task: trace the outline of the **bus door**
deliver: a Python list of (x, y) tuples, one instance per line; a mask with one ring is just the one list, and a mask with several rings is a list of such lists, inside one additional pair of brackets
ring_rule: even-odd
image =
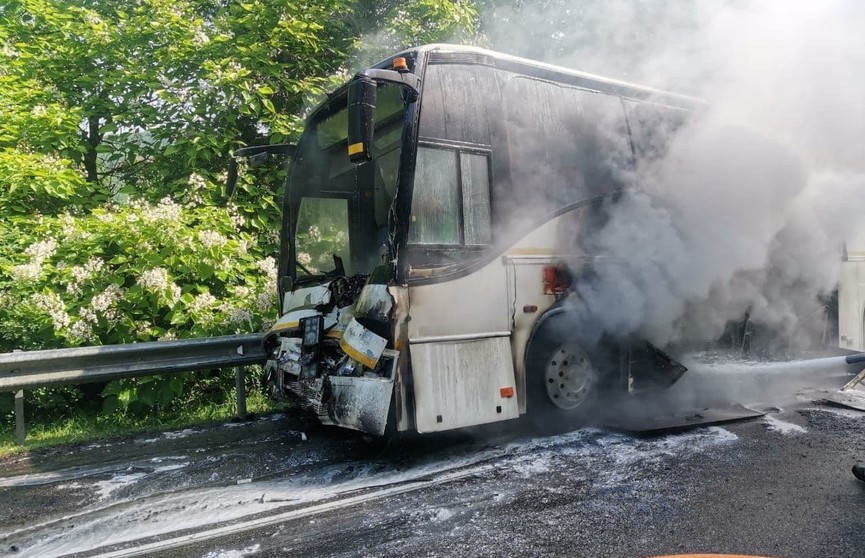
[(490, 155), (482, 150), (440, 145), (419, 145), (408, 235), (408, 288), (409, 310), (408, 335), (416, 427), (419, 432), (433, 432), (517, 418), (519, 414), (510, 337), (511, 331), (506, 268), (501, 258), (490, 257), (491, 232), (490, 215)]

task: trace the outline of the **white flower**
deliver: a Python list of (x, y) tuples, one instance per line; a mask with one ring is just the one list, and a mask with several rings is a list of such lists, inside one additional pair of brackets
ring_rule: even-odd
[(197, 237), (202, 246), (206, 248), (221, 247), (225, 245), (227, 241), (227, 238), (218, 232), (209, 230), (205, 230), (198, 233)]
[(161, 292), (166, 290), (169, 284), (168, 273), (164, 268), (155, 268), (144, 271), (139, 278), (138, 283), (146, 290)]
[(41, 262), (31, 262), (31, 263), (15, 266), (12, 268), (12, 275), (15, 280), (20, 281), (29, 281), (38, 279), (41, 272)]
[(196, 30), (193, 36), (193, 43), (198, 46), (206, 44), (210, 42), (210, 37), (201, 30)]
[(112, 325), (119, 323), (121, 315), (117, 310), (112, 308), (108, 310), (103, 314), (108, 323)]
[(40, 264), (46, 259), (53, 255), (56, 249), (57, 244), (55, 239), (49, 237), (49, 239), (32, 244), (25, 250), (25, 254), (29, 255), (32, 261), (39, 261)]
[(192, 313), (198, 313), (207, 310), (216, 303), (216, 298), (212, 295), (208, 293), (203, 293), (196, 296), (193, 301), (189, 305), (189, 311)]
[(297, 260), (300, 264), (305, 266), (311, 263), (312, 259), (311, 255), (307, 253), (301, 252), (300, 251), (297, 255)]
[(166, 290), (168, 290), (167, 295), (175, 305), (178, 302), (181, 296), (182, 288), (175, 283), (171, 283)]
[(250, 291), (249, 287), (243, 286), (237, 286), (234, 290), (234, 294), (239, 298), (245, 298), (250, 295)]
[(115, 218), (115, 214), (111, 212), (106, 212), (104, 213), (96, 213), (97, 219), (103, 222), (108, 223), (112, 223)]
[(198, 190), (207, 188), (207, 183), (205, 179), (200, 175), (196, 173), (191, 173), (188, 179), (188, 184), (192, 190)]
[(100, 26), (104, 23), (100, 16), (95, 13), (91, 11), (87, 11), (85, 14), (85, 21), (89, 24), (93, 26)]
[(241, 324), (248, 323), (252, 321), (252, 313), (249, 309), (241, 308), (226, 308), (227, 311), (225, 313), (229, 315), (229, 322), (236, 324)]
[(165, 197), (155, 206), (148, 206), (142, 210), (142, 217), (145, 222), (172, 222), (178, 220), (181, 215), (182, 207), (176, 203), (169, 197)]
[(73, 266), (70, 271), (74, 279), (78, 282), (83, 282), (91, 278), (104, 267), (104, 262), (100, 257), (92, 256), (84, 266)]
[(96, 312), (106, 313), (117, 301), (121, 299), (124, 293), (122, 289), (117, 284), (111, 284), (102, 292), (92, 298), (91, 305)]
[(236, 205), (230, 202), (229, 202), (227, 206), (228, 213), (230, 218), (235, 226), (239, 230), (245, 223), (245, 218), (240, 214)]
[(71, 325), (69, 329), (69, 335), (75, 342), (86, 342), (93, 341), (95, 338), (91, 325), (85, 321), (79, 320)]
[(7, 42), (3, 44), (0, 48), (0, 55), (9, 59), (19, 57), (21, 53), (13, 47), (12, 44)]
[(274, 301), (273, 296), (274, 293), (267, 291), (261, 293), (256, 297), (255, 304), (258, 309), (262, 311), (266, 311), (270, 309)]
[(166, 333), (159, 337), (160, 342), (161, 341), (166, 341), (175, 340), (176, 338), (176, 334), (171, 331), (166, 332)]
[(32, 296), (37, 308), (47, 313), (50, 317), (55, 331), (62, 330), (68, 326), (70, 322), (70, 317), (66, 311), (65, 304), (57, 293), (53, 292), (48, 294), (36, 294)]
[(257, 262), (258, 269), (264, 273), (269, 277), (276, 277), (277, 273), (277, 267), (276, 260), (272, 256), (268, 256), (263, 260)]
[(311, 225), (308, 230), (310, 238), (313, 242), (318, 242), (321, 240), (321, 236), (319, 228), (317, 225)]
[(95, 312), (91, 309), (87, 307), (80, 307), (79, 310), (80, 321), (87, 322), (95, 325), (98, 321), (98, 317)]

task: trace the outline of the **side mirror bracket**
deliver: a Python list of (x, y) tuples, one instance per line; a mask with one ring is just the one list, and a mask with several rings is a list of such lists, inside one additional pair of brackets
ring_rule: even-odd
[(271, 155), (279, 155), (291, 157), (295, 156), (297, 148), (296, 144), (271, 144), (273, 145), (253, 146), (236, 149), (230, 161), (229, 166), (225, 192), (226, 194), (226, 199), (230, 199), (235, 191), (238, 178), (238, 169), (237, 158), (242, 157), (249, 158), (251, 166), (257, 166), (267, 161)]

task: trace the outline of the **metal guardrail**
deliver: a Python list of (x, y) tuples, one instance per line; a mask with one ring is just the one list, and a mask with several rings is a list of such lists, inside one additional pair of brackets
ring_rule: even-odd
[(21, 351), (0, 354), (0, 392), (17, 391), (15, 398), (16, 434), (19, 444), (24, 444), (23, 390), (58, 385), (79, 384), (128, 378), (222, 368), (235, 368), (238, 414), (245, 417), (244, 366), (263, 363), (266, 359), (261, 333), (204, 338), (34, 351)]

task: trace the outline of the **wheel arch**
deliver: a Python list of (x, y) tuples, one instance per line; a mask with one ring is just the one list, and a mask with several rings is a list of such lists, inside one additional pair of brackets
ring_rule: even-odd
[(522, 364), (526, 372), (524, 381), (527, 381), (528, 373), (528, 362), (530, 357), (530, 353), (539, 331), (552, 319), (557, 316), (565, 314), (568, 310), (564, 305), (566, 298), (561, 299), (563, 300), (558, 301), (539, 317), (533, 325), (523, 353), (523, 360)]

